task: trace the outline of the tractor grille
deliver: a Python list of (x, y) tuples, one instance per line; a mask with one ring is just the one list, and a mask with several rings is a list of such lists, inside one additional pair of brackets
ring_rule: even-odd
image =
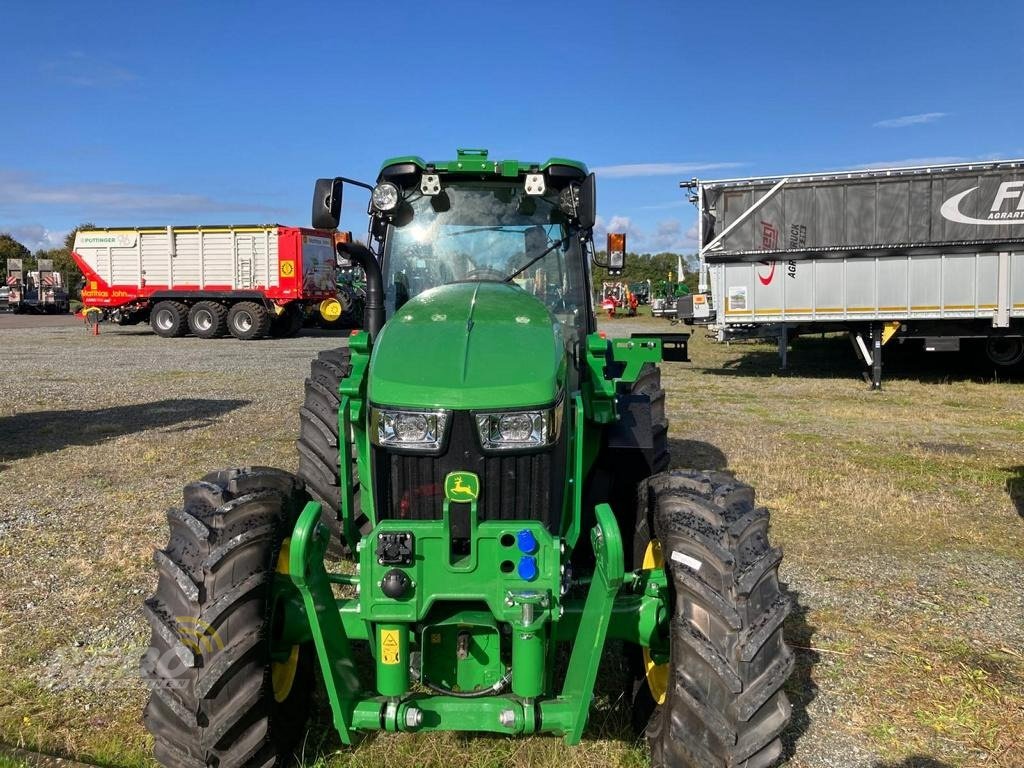
[(557, 532), (561, 521), (566, 456), (564, 430), (558, 443), (546, 450), (510, 455), (483, 454), (472, 416), (469, 412), (454, 412), (446, 452), (438, 456), (426, 456), (407, 453), (401, 454), (375, 447), (376, 497), (382, 519), (441, 520), (445, 476), (451, 472), (469, 470), (480, 477), (480, 497), (478, 501), (479, 520), (539, 520), (552, 532)]

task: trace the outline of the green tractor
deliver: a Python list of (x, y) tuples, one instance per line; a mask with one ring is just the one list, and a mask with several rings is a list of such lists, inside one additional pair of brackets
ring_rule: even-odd
[[(312, 225), (337, 228), (344, 186), (371, 190), (368, 243), (338, 246), (366, 272), (366, 326), (343, 347), (314, 359), (300, 416), (299, 476), (264, 467), (219, 471), (185, 487), (183, 507), (169, 511), (170, 542), (155, 554), (160, 583), (144, 609), (154, 633), (141, 667), (152, 689), (144, 718), (161, 765), (180, 767), (266, 767), (289, 761), (304, 732), (316, 676), (321, 677), (337, 734), (346, 746), (368, 731), (421, 732), (451, 730), (511, 735), (555, 734), (574, 746), (583, 736), (603, 655), (611, 646), (630, 659), (634, 725), (647, 736), (654, 766), (768, 766), (778, 760), (791, 708), (782, 687), (794, 665), (781, 630), (792, 603), (777, 581), (781, 552), (768, 543), (768, 511), (755, 505), (753, 490), (726, 473), (669, 468), (665, 393), (660, 380), (661, 340), (652, 336), (610, 340), (597, 331), (590, 274), (595, 218), (595, 179), (581, 163), (556, 157), (543, 163), (490, 160), (485, 150), (460, 150), (455, 160), (432, 162), (408, 156), (385, 161), (375, 186), (340, 178), (317, 181)], [(622, 269), (621, 256), (613, 255), (598, 266)]]

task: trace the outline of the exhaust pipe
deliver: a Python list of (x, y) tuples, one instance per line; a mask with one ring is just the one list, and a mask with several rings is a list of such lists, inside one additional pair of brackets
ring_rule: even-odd
[(375, 340), (384, 324), (384, 298), (383, 279), (379, 264), (373, 254), (365, 245), (355, 242), (337, 244), (338, 253), (352, 260), (362, 268), (366, 277), (366, 296), (364, 324), (371, 341)]

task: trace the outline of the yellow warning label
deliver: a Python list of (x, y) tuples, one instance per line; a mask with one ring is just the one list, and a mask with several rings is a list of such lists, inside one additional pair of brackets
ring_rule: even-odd
[(399, 630), (381, 630), (381, 636), (380, 643), (381, 663), (385, 665), (398, 665), (400, 661)]
[(290, 277), (294, 275), (295, 267), (293, 260), (282, 260), (279, 264), (279, 269), (281, 277)]

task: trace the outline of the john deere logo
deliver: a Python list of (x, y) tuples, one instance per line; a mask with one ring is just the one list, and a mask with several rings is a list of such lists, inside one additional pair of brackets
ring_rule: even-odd
[(464, 503), (474, 501), (479, 497), (479, 477), (472, 472), (460, 471), (447, 474), (445, 481), (445, 496), (450, 502)]

